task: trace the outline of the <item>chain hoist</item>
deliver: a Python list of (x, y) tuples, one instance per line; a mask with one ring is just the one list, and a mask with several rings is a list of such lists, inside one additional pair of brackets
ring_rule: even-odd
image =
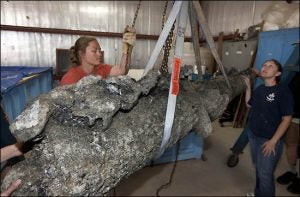
[(163, 12), (162, 21), (162, 30), (164, 27), (165, 21), (165, 17), (168, 4), (168, 1), (166, 1)]
[[(130, 57), (133, 49), (133, 46), (132, 45), (128, 45), (127, 52), (126, 65), (126, 69), (129, 69), (129, 58), (127, 57)], [(132, 24), (131, 28), (132, 26), (133, 30), (134, 28), (136, 21), (139, 11), (141, 4), (141, 0), (139, 0), (139, 2), (136, 9), (134, 17)], [(124, 33), (127, 31), (126, 26)]]
[[(173, 32), (175, 28), (175, 22), (174, 22), (170, 31), (163, 47), (163, 52), (164, 50), (163, 56), (162, 65), (160, 70), (163, 75), (167, 75), (168, 73), (168, 60), (170, 52), (171, 46), (172, 46)], [(164, 28), (165, 18), (167, 7), (168, 5), (168, 1), (166, 1), (165, 6), (163, 11), (162, 24), (162, 29)], [(174, 5), (174, 0), (173, 3)]]
[(139, 2), (136, 9), (133, 21), (132, 23), (132, 27), (136, 26), (135, 25), (135, 24), (138, 14), (141, 4), (141, 0), (139, 0)]

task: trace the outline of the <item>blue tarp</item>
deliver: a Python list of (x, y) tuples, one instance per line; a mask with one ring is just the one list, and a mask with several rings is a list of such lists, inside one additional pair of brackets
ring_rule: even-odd
[(53, 68), (51, 67), (35, 67), (17, 66), (1, 66), (1, 93), (5, 93), (19, 83), (19, 82), (22, 78), (30, 76), (47, 71), (48, 70)]

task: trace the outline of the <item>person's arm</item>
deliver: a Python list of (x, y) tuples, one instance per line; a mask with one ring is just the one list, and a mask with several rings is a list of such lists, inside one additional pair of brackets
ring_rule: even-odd
[(252, 71), (251, 77), (242, 76), (243, 79), (246, 85), (245, 101), (247, 108), (251, 108), (251, 106), (249, 102), (250, 98), (251, 98), (251, 94), (252, 90), (251, 86), (253, 86), (253, 81), (251, 84), (251, 78), (254, 77), (252, 78), (260, 77), (260, 72), (253, 68), (251, 71)]
[(123, 53), (122, 52), (122, 56), (120, 65), (113, 66), (111, 69), (109, 76), (117, 76), (127, 74), (126, 71), (127, 70), (129, 69), (126, 69), (127, 65), (126, 62), (127, 64), (127, 54)]
[(4, 196), (9, 196), (18, 188), (21, 183), (21, 180), (19, 179), (16, 180), (11, 183), (11, 184), (5, 191), (1, 192), (1, 197)]
[(22, 144), (16, 143), (2, 148), (1, 149), (1, 162), (5, 161), (11, 158), (22, 155), (23, 154), (20, 148)]
[(251, 106), (252, 105), (248, 105), (250, 104), (248, 103), (251, 97), (251, 90), (250, 79), (248, 77), (244, 76), (242, 76), (243, 79), (246, 85), (245, 101), (247, 107), (250, 108)]
[(119, 65), (112, 67), (112, 68), (109, 75), (112, 76), (117, 76), (127, 74), (129, 70), (129, 66), (131, 62), (131, 55), (134, 44), (136, 40), (136, 33), (134, 28), (127, 26), (124, 31), (123, 37), (122, 50), (122, 56), (121, 60), (120, 65)]
[[(5, 161), (11, 158), (22, 155), (23, 153), (21, 150), (22, 143), (14, 143), (16, 144), (9, 145), (5, 147), (1, 148), (1, 162)], [(21, 183), (21, 181), (22, 180), (18, 179), (14, 181), (13, 181), (7, 189), (1, 192), (1, 196), (9, 196), (18, 188)]]
[(263, 152), (265, 156), (270, 156), (272, 152), (275, 156), (275, 148), (276, 144), (282, 136), (283, 136), (290, 124), (292, 119), (292, 116), (284, 116), (282, 119), (281, 123), (279, 124), (278, 128), (277, 128), (275, 133), (271, 139), (264, 143), (263, 148)]
[(129, 45), (127, 54), (127, 58), (126, 61), (127, 59), (125, 70), (125, 74), (128, 74), (130, 65), (131, 63), (131, 57), (133, 46), (131, 45)]

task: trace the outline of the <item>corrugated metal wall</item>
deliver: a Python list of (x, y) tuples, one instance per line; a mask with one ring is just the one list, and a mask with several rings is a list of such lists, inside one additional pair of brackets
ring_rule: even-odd
[[(1, 1), (1, 24), (6, 25), (69, 29), (76, 30), (100, 31), (109, 32), (122, 32), (127, 24), (131, 26), (138, 1)], [(1, 65), (11, 66), (15, 65), (30, 66), (50, 66), (54, 67), (56, 62), (55, 53), (55, 48), (63, 48), (67, 49), (71, 47), (79, 36), (39, 33), (32, 33), (5, 31), (1, 31)], [(142, 1), (140, 10), (135, 27), (138, 34), (146, 34), (159, 35), (162, 25), (162, 12), (166, 1)], [(114, 38), (100, 37), (98, 39), (102, 48), (105, 52), (105, 62), (112, 64), (120, 62), (121, 52), (121, 38)], [(138, 40), (134, 49), (132, 65), (146, 65), (156, 41), (142, 40)], [(168, 14), (173, 3), (169, 1), (167, 13)]]
[[(117, 32), (121, 33), (126, 25), (131, 25), (138, 2), (139, 1), (1, 1), (1, 25), (10, 25), (37, 27), (95, 31), (112, 32)], [(39, 33), (31, 33), (8, 31), (1, 30), (1, 65), (10, 66), (50, 66), (55, 67), (56, 61), (55, 52), (56, 48), (63, 48), (67, 49), (71, 47), (79, 36)], [(239, 28), (241, 33), (250, 26), (261, 22), (260, 16), (264, 9), (269, 6), (271, 2), (267, 1), (203, 1), (201, 2), (213, 35), (218, 35), (219, 32), (232, 33)], [(138, 34), (159, 35), (162, 27), (162, 12), (166, 1), (142, 1), (142, 3), (135, 27)], [(156, 42), (152, 40), (142, 40), (138, 39), (133, 51), (132, 67), (137, 68), (143, 68), (147, 63)], [(99, 37), (100, 44), (105, 53), (105, 62), (112, 64), (120, 62), (121, 50), (121, 38), (115, 38)], [(172, 0), (168, 4), (167, 15), (169, 14), (172, 4)], [(186, 32), (187, 37), (191, 35), (189, 23)]]

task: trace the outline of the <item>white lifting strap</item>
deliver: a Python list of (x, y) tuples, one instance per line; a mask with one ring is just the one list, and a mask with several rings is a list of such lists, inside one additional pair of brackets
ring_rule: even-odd
[[(162, 155), (165, 150), (170, 137), (175, 114), (176, 102), (177, 96), (179, 92), (180, 70), (180, 68), (182, 60), (183, 49), (184, 39), (184, 35), (186, 28), (187, 20), (188, 12), (187, 14), (188, 6), (188, 1), (184, 1), (181, 8), (178, 23), (176, 38), (175, 52), (173, 64), (172, 73), (170, 84), (169, 94), (168, 99), (167, 110), (166, 114), (164, 131), (162, 141), (159, 152), (156, 158), (158, 158)], [(176, 2), (174, 5), (175, 6)]]
[(169, 15), (166, 23), (152, 52), (149, 60), (145, 68), (142, 76), (144, 77), (153, 67), (161, 51), (169, 33), (176, 18), (180, 10), (181, 6), (183, 2), (181, 1), (176, 1), (173, 6), (171, 11)]

